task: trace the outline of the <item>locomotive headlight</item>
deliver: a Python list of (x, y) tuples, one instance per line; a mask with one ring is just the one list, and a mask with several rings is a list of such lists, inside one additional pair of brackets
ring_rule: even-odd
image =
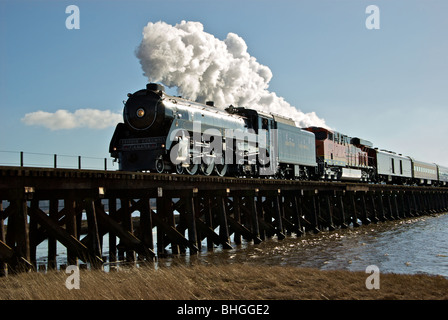
[(145, 114), (145, 110), (143, 108), (139, 108), (136, 113), (138, 118), (142, 118)]

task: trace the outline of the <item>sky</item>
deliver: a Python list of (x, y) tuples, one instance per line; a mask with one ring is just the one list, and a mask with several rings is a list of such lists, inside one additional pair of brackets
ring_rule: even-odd
[[(244, 40), (249, 55), (272, 72), (267, 89), (304, 113), (313, 112), (330, 127), (344, 134), (370, 140), (377, 148), (390, 150), (422, 160), (448, 166), (448, 150), (446, 140), (448, 136), (448, 21), (448, 2), (444, 0), (311, 0), (307, 1), (287, 0), (228, 0), (126, 1), (0, 0), (0, 164), (10, 161), (11, 151), (16, 152), (69, 155), (109, 159), (108, 148), (116, 123), (122, 120), (123, 103), (128, 93), (144, 88), (148, 81), (136, 52), (142, 40), (143, 29), (147, 24), (162, 21), (173, 26), (184, 21), (201, 22), (204, 31), (223, 41), (231, 32)], [(79, 10), (79, 28), (67, 28), (66, 20), (73, 25), (72, 12), (66, 9), (75, 4)], [(379, 10), (379, 19), (371, 20), (373, 12), (365, 9), (374, 4)], [(377, 24), (378, 29), (367, 28), (366, 21)]]

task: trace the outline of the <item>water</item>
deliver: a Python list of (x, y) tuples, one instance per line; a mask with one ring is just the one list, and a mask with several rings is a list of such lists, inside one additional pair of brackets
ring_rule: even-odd
[(221, 260), (226, 260), (232, 263), (251, 263), (265, 265), (279, 265), (317, 268), (323, 270), (337, 270), (365, 271), (368, 265), (377, 265), (381, 272), (391, 273), (441, 275), (448, 278), (448, 214), (443, 214), (389, 222), (374, 224), (330, 232), (324, 232), (299, 238), (289, 237), (280, 241), (272, 239), (255, 246), (250, 246), (203, 256), (206, 262), (211, 263)]
[[(283, 265), (316, 268), (324, 270), (335, 270), (365, 271), (368, 265), (377, 265), (381, 272), (394, 273), (420, 274), (441, 275), (448, 278), (448, 214), (443, 214), (369, 225), (330, 232), (324, 232), (299, 238), (290, 237), (280, 241), (273, 239), (264, 242), (257, 246), (248, 247), (243, 250), (221, 253), (237, 263), (253, 263), (271, 265)], [(214, 257), (210, 254), (209, 259), (213, 261)]]
[[(234, 248), (229, 250), (223, 250), (218, 247), (212, 252), (207, 252), (205, 241), (202, 250), (198, 255), (191, 256), (187, 255), (158, 260), (160, 264), (169, 265), (174, 262), (218, 264), (223, 262), (228, 263), (248, 263), (262, 265), (280, 265), (316, 268), (324, 270), (330, 270), (334, 269), (356, 271), (365, 271), (367, 266), (376, 265), (383, 273), (423, 274), (448, 276), (448, 214), (434, 215), (367, 225), (356, 228), (341, 229), (297, 238), (293, 236), (280, 241), (275, 238), (267, 240), (258, 245), (244, 244), (237, 246), (233, 244)], [(38, 263), (45, 263), (47, 251), (45, 242), (39, 246), (37, 251)], [(58, 264), (66, 264), (66, 249), (58, 243)], [(108, 255), (107, 236), (104, 236), (103, 255)]]

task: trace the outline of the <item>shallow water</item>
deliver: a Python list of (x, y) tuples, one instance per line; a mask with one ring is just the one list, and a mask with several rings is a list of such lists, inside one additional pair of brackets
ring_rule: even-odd
[[(365, 271), (368, 265), (376, 265), (381, 272), (396, 273), (441, 275), (448, 278), (448, 214), (434, 215), (380, 223), (316, 234), (308, 234), (302, 237), (291, 236), (280, 241), (275, 238), (269, 239), (257, 245), (249, 244), (233, 245), (234, 249), (224, 250), (218, 247), (213, 251), (207, 251), (204, 241), (203, 249), (199, 254), (194, 256), (184, 255), (168, 258), (160, 259), (156, 265), (170, 265), (174, 263), (203, 263), (207, 264), (232, 263), (250, 263), (262, 265), (281, 265), (316, 268), (324, 270), (338, 269), (354, 271)], [(38, 263), (46, 263), (47, 248), (45, 242), (39, 246), (37, 251)], [(58, 243), (58, 264), (66, 264), (66, 249)], [(107, 240), (109, 236), (104, 236), (103, 255), (108, 255)]]
[(273, 239), (265, 241), (258, 245), (243, 246), (231, 250), (199, 255), (198, 259), (210, 263), (216, 263), (223, 260), (235, 263), (250, 263), (272, 265), (283, 265), (324, 269), (338, 269), (356, 271), (365, 271), (368, 265), (376, 265), (381, 272), (396, 273), (441, 275), (448, 278), (448, 214), (443, 214), (368, 225), (355, 228), (343, 229), (330, 232), (322, 232), (316, 235), (308, 235), (299, 238), (289, 237), (280, 241)]

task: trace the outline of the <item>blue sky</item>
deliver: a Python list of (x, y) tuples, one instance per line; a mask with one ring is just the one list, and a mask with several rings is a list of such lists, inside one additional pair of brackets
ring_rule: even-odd
[[(185, 0), (173, 1), (80, 1), (0, 0), (0, 151), (21, 151), (39, 153), (108, 157), (108, 147), (114, 126), (99, 129), (83, 127), (59, 130), (51, 130), (42, 126), (28, 125), (22, 121), (26, 114), (38, 111), (55, 112), (61, 108), (71, 112), (88, 108), (121, 113), (126, 94), (145, 87), (147, 80), (134, 52), (142, 39), (142, 28), (149, 22), (163, 21), (172, 25), (184, 20), (202, 22), (205, 31), (223, 40), (230, 31), (245, 39), (250, 54), (274, 73), (268, 89), (304, 112), (313, 111), (331, 127), (350, 136), (358, 136), (371, 141), (380, 148), (396, 151), (429, 162), (435, 162), (448, 166), (448, 152), (446, 140), (448, 136), (448, 21), (446, 17), (448, 2), (441, 0), (390, 0), (266, 1), (262, 0), (228, 1)], [(376, 5), (380, 10), (380, 30), (368, 30), (364, 24), (368, 16), (365, 12), (368, 5)], [(66, 6), (78, 5), (80, 12), (80, 30), (66, 28)]]

